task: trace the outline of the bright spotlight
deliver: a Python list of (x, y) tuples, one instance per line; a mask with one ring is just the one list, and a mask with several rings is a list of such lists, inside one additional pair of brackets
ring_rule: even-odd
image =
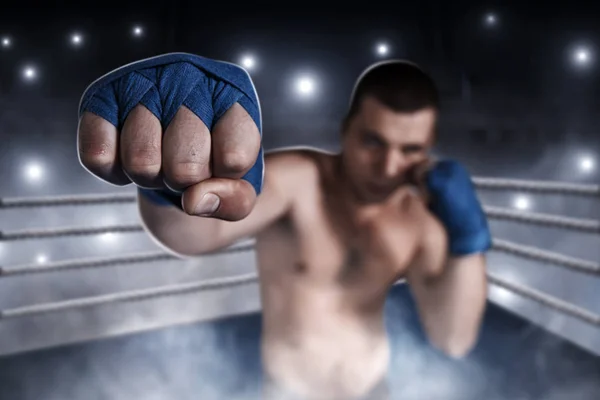
[(590, 156), (584, 156), (579, 159), (579, 167), (582, 172), (588, 173), (592, 172), (595, 168), (595, 160)]
[(572, 57), (574, 63), (579, 66), (586, 66), (590, 64), (592, 60), (592, 56), (590, 50), (587, 48), (583, 47), (579, 47), (573, 50)]
[(308, 96), (312, 95), (315, 91), (315, 83), (313, 78), (304, 76), (306, 77), (301, 77), (297, 79), (296, 85), (296, 89), (298, 93), (302, 96)]
[(528, 210), (531, 206), (529, 198), (528, 198), (524, 196), (518, 196), (514, 201), (514, 206), (516, 209), (524, 211), (524, 210)]
[(81, 35), (77, 33), (76, 33), (71, 36), (71, 41), (73, 45), (79, 45), (82, 43), (83, 39)]
[(249, 69), (253, 69), (256, 65), (256, 61), (254, 57), (249, 55), (245, 55), (247, 56), (242, 57), (241, 63), (244, 68)]
[(25, 173), (26, 177), (30, 182), (39, 181), (42, 177), (43, 173), (43, 169), (40, 165), (35, 163), (30, 163), (32, 164), (27, 165), (25, 169)]
[(7, 48), (11, 46), (12, 42), (10, 38), (8, 37), (3, 37), (2, 40), (2, 47)]
[(41, 254), (37, 256), (36, 260), (38, 264), (45, 264), (47, 261), (47, 256), (43, 254)]
[(491, 26), (493, 26), (497, 24), (498, 19), (495, 13), (487, 13), (485, 17), (485, 21), (486, 25)]
[(377, 49), (376, 50), (378, 55), (383, 56), (387, 55), (389, 52), (389, 47), (387, 44), (381, 43), (377, 45)]
[(143, 28), (140, 26), (134, 26), (133, 30), (133, 34), (136, 36), (141, 36), (143, 33)]
[(36, 79), (37, 77), (37, 72), (35, 68), (31, 66), (26, 66), (23, 70), (23, 78), (28, 81), (32, 81)]

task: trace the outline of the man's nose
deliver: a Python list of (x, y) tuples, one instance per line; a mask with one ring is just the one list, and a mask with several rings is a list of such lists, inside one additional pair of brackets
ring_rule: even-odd
[(386, 178), (392, 178), (396, 177), (401, 174), (407, 169), (409, 164), (407, 159), (403, 153), (396, 151), (388, 151), (385, 156), (383, 160), (382, 167), (382, 171), (381, 171)]

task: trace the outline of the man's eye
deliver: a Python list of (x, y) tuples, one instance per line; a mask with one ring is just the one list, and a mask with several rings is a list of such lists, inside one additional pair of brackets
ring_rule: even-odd
[(363, 143), (369, 146), (375, 146), (373, 147), (381, 146), (383, 145), (382, 141), (375, 137), (371, 135), (366, 135), (364, 136), (363, 137)]
[(406, 154), (412, 154), (419, 153), (423, 151), (423, 147), (421, 146), (416, 145), (412, 146), (407, 146), (403, 148), (403, 152)]

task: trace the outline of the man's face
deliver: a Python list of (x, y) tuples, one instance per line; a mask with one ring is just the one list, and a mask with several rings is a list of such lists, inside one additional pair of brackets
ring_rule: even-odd
[(367, 97), (363, 99), (359, 112), (348, 123), (343, 134), (342, 158), (345, 171), (353, 189), (361, 201), (370, 202), (384, 201), (392, 192), (407, 181), (407, 172), (416, 165), (426, 160), (433, 141), (436, 123), (437, 113), (432, 107), (409, 113), (397, 113), (371, 97)]

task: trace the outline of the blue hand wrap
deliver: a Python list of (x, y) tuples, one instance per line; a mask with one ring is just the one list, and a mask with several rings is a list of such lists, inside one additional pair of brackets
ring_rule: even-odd
[(454, 255), (465, 255), (483, 252), (490, 248), (492, 240), (485, 213), (478, 199), (469, 174), (463, 166), (455, 161), (448, 160), (437, 163), (429, 172), (425, 181), (432, 198), (430, 209), (443, 223), (447, 231), (449, 239), (449, 252)]
[[(96, 114), (121, 129), (130, 111), (138, 104), (142, 104), (160, 120), (164, 132), (180, 107), (184, 105), (197, 115), (211, 131), (227, 110), (237, 102), (249, 113), (262, 136), (260, 104), (253, 84), (247, 72), (234, 64), (213, 60), (187, 53), (171, 53), (128, 64), (105, 75), (92, 83), (83, 94), (79, 108), (79, 117), (86, 111)], [(242, 178), (252, 184), (258, 196), (262, 190), (264, 167), (264, 158), (262, 147), (255, 164)], [(140, 189), (139, 192), (158, 204), (175, 204), (180, 207), (180, 195), (174, 192)]]

